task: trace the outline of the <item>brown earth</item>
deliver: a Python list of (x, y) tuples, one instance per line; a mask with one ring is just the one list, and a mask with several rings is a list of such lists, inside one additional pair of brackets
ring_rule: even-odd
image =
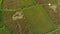
[(60, 26), (60, 6), (58, 6), (57, 9), (58, 16), (58, 20), (56, 24), (59, 28)]
[(35, 0), (36, 2), (36, 4), (49, 4), (47, 3), (55, 4), (56, 3), (55, 0)]
[[(17, 21), (12, 20), (12, 18), (13, 14), (17, 11), (2, 11), (3, 19), (3, 21), (6, 26), (12, 34), (28, 34), (26, 26), (24, 20), (24, 18), (23, 18), (19, 20), (15, 20)], [(20, 7), (18, 2), (16, 1), (18, 0), (3, 0), (2, 8), (4, 9), (8, 8), (6, 9), (18, 9)]]
[(3, 5), (2, 3), (3, 8), (14, 9), (18, 9), (20, 6), (18, 2), (18, 0), (3, 0)]
[(4, 23), (9, 30), (9, 32), (10, 30), (12, 34), (21, 34), (19, 33), (24, 34), (28, 34), (27, 31), (27, 30), (26, 26), (24, 22), (24, 18), (19, 20), (14, 21), (13, 19), (12, 21), (12, 16), (14, 13), (14, 11), (12, 11), (8, 12), (10, 11), (5, 11), (1, 14), (3, 14), (3, 19)]
[(51, 18), (54, 22), (54, 23), (58, 28), (60, 25), (60, 7), (57, 7), (56, 10), (58, 12), (54, 12), (51, 8), (50, 9), (48, 5), (45, 5), (43, 6)]

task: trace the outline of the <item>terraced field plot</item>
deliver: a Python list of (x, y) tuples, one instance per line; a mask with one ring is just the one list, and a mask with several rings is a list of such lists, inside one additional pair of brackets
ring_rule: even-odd
[(19, 3), (21, 8), (22, 9), (26, 7), (29, 7), (36, 4), (35, 0), (18, 0)]
[(26, 23), (29, 28), (30, 32), (30, 34), (42, 34), (52, 30), (56, 28), (55, 27), (53, 23), (48, 15), (44, 10), (42, 6), (43, 5), (36, 5), (36, 6), (26, 9), (23, 11), (26, 18), (26, 22), (28, 23)]
[(4, 24), (2, 20), (3, 17), (2, 16), (1, 6), (2, 0), (0, 0), (0, 34), (11, 34), (8, 30)]
[(60, 0), (56, 0), (57, 4), (60, 5)]
[[(52, 19), (50, 18), (52, 16), (48, 15), (47, 11), (51, 11), (51, 10), (49, 10), (49, 6), (48, 6), (49, 3), (51, 3), (52, 5), (55, 5), (56, 3), (55, 0), (30, 0), (28, 1), (28, 0), (5, 0), (3, 1), (2, 8), (4, 9), (2, 10), (2, 16), (4, 17), (2, 18), (5, 25), (9, 30), (11, 32), (11, 34), (45, 34), (47, 33), (50, 34), (49, 32), (51, 32), (54, 31), (56, 29), (55, 23), (52, 21)], [(19, 19), (15, 21), (14, 20), (12, 20), (12, 16), (15, 12), (20, 12), (20, 11), (23, 12), (24, 15), (23, 15), (24, 16), (23, 19)], [(13, 8), (15, 11), (13, 11)], [(6, 11), (5, 9), (7, 9)], [(12, 9), (11, 11), (10, 9)], [(0, 4), (1, 4), (1, 3)], [(48, 9), (48, 10), (47, 9)], [(52, 14), (53, 15), (53, 14)], [(55, 14), (54, 14), (55, 15)], [(52, 33), (51, 34), (52, 34)]]
[(10, 34), (10, 33), (4, 24), (2, 20), (2, 11), (0, 11), (0, 34)]
[[(15, 12), (16, 11), (9, 11), (11, 12), (7, 11), (4, 11), (3, 13), (4, 17), (3, 15), (4, 24), (8, 27), (9, 31), (11, 31), (12, 34), (27, 34), (27, 30), (25, 26), (24, 19), (16, 20), (14, 20), (13, 21), (12, 16)], [(9, 17), (8, 18), (8, 16), (9, 16)]]

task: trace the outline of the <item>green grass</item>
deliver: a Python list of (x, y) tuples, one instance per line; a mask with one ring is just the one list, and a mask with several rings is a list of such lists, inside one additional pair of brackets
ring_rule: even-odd
[(46, 33), (49, 34), (53, 34), (54, 32), (58, 32), (60, 29), (60, 28), (57, 28), (56, 30)]
[(5, 26), (4, 25), (1, 29), (0, 27), (0, 34), (11, 34)]
[(55, 25), (54, 24), (46, 12), (43, 8), (42, 5), (36, 5), (36, 6), (23, 10), (25, 18), (27, 19), (25, 19), (26, 23), (26, 24), (29, 30), (29, 34), (40, 34), (45, 33), (54, 29), (55, 29)]
[(28, 7), (32, 5), (35, 5), (35, 0), (18, 0), (19, 4), (20, 4), (20, 8), (23, 8)]
[(60, 0), (56, 0), (57, 4), (60, 5)]
[(0, 8), (1, 6), (2, 0), (0, 0)]

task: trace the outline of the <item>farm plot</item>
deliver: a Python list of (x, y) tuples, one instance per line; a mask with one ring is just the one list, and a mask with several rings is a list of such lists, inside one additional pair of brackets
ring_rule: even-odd
[(2, 1), (3, 0), (0, 0), (0, 8), (1, 10)]
[(42, 5), (34, 5), (36, 6), (23, 10), (25, 18), (25, 21), (27, 26), (29, 30), (29, 34), (43, 34), (52, 30), (55, 29), (55, 25), (54, 24), (46, 12), (43, 8)]
[[(52, 6), (55, 5), (56, 5), (56, 9), (54, 10), (51, 8), (50, 7), (47, 3), (47, 5), (43, 5), (44, 8), (51, 18), (54, 22), (57, 27), (59, 27), (60, 25), (60, 6), (58, 4), (57, 0), (54, 0), (52, 3), (50, 0), (50, 2)], [(55, 2), (55, 3), (54, 4), (54, 2)], [(58, 5), (58, 6), (57, 7), (57, 5)]]
[(60, 34), (60, 28), (58, 28), (56, 30), (46, 33), (48, 34)]
[(18, 0), (3, 0), (2, 7), (2, 8), (7, 9), (5, 8), (10, 9), (18, 9), (20, 6), (18, 2)]
[[(21, 12), (17, 10), (17, 11), (13, 11), (13, 8), (15, 10), (15, 9), (21, 8), (20, 4), (18, 3), (18, 0), (5, 0), (3, 1), (2, 8), (3, 8), (2, 16), (3, 15), (3, 22), (4, 22), (4, 24), (7, 26), (8, 29), (9, 29), (9, 31), (11, 31), (12, 34), (28, 34), (26, 26), (25, 27), (24, 18), (20, 19), (20, 20), (15, 21), (12, 19), (12, 16), (15, 12)], [(5, 11), (5, 9), (8, 9)], [(11, 9), (10, 11), (9, 9)], [(8, 10), (9, 10), (9, 11)], [(12, 10), (12, 11), (11, 11)]]
[(60, 0), (56, 0), (57, 4), (60, 5)]
[(2, 0), (0, 0), (0, 34), (10, 34), (10, 33), (6, 27), (2, 20), (2, 13), (1, 8), (2, 4)]
[(55, 0), (35, 0), (36, 4), (39, 4), (46, 5), (50, 3), (52, 4), (56, 4)]
[(6, 27), (2, 20), (2, 11), (0, 11), (0, 34), (10, 34), (10, 33)]
[(17, 11), (3, 11), (2, 15), (3, 13), (3, 19), (4, 23), (9, 30), (12, 34), (27, 34), (27, 28), (25, 26), (24, 19), (13, 20), (12, 18), (13, 14)]
[(20, 5), (21, 10), (22, 9), (28, 7), (32, 5), (35, 5), (36, 1), (35, 3), (35, 0), (18, 0), (18, 1)]

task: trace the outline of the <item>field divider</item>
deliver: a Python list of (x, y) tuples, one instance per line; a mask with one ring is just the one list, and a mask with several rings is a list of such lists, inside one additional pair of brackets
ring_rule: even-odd
[[(35, 7), (37, 4), (33, 5), (32, 5), (28, 7), (26, 7), (22, 9), (23, 8), (13, 9), (4, 8), (6, 9), (3, 8), (0, 8), (0, 11), (12, 11), (23, 10), (33, 7)], [(39, 4), (42, 5), (49, 5), (47, 4)]]

